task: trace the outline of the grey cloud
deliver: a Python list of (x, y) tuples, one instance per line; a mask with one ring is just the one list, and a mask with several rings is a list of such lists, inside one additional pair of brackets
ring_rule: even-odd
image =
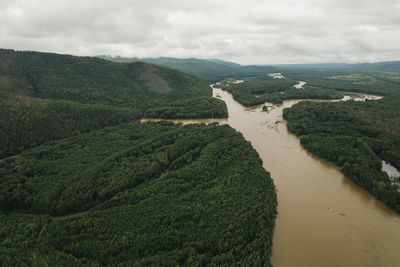
[(296, 0), (267, 1), (259, 0), (238, 1), (206, 0), (139, 0), (135, 1), (125, 0), (110, 1), (104, 0), (60, 0), (56, 1), (46, 0), (0, 0), (0, 47), (67, 53), (79, 55), (92, 55), (105, 54), (126, 56), (147, 57), (167, 56), (182, 57), (220, 58), (248, 64), (323, 62), (358, 62), (400, 59), (400, 2), (395, 0), (374, 1), (370, 0)]

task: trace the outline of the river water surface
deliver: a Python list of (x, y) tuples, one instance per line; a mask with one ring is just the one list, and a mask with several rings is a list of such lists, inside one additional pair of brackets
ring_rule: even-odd
[(214, 89), (214, 96), (218, 96), (227, 103), (229, 119), (201, 120), (177, 120), (184, 123), (207, 122), (213, 121), (229, 125), (242, 133), (258, 152), (264, 163), (265, 169), (269, 171), (277, 189), (278, 199), (278, 213), (274, 233), (271, 260), (275, 267), (312, 266), (324, 267), (333, 266), (348, 266), (352, 267), (363, 266), (400, 266), (400, 217), (364, 190), (357, 186), (331, 165), (321, 160), (304, 150), (296, 136), (288, 132), (286, 122), (282, 120), (282, 112), (284, 108), (289, 107), (301, 100), (295, 100), (285, 101), (283, 105), (272, 108), (270, 112), (262, 112), (262, 106), (247, 108), (236, 102), (228, 92), (218, 89)]

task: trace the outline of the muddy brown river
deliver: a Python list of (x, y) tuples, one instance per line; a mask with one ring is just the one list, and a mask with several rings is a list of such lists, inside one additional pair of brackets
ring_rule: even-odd
[(274, 106), (270, 112), (263, 112), (261, 106), (251, 108), (247, 108), (235, 101), (229, 93), (218, 89), (214, 89), (214, 96), (218, 96), (227, 103), (229, 119), (201, 120), (178, 120), (183, 123), (208, 122), (214, 121), (221, 123), (226, 123), (242, 133), (258, 152), (264, 163), (265, 169), (269, 171), (277, 189), (278, 199), (278, 213), (274, 232), (271, 259), (273, 265), (277, 267), (316, 266), (320, 267), (337, 266), (355, 267), (360, 266), (400, 266), (400, 216), (378, 201), (371, 195), (345, 177), (336, 168), (312, 155), (303, 149), (298, 138), (287, 130), (286, 122), (282, 120), (282, 110), (293, 105), (300, 100), (285, 101), (283, 105), (278, 107)]

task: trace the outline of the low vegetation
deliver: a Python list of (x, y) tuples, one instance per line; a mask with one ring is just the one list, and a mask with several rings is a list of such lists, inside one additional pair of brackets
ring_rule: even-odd
[(230, 92), (235, 100), (246, 106), (252, 106), (262, 104), (266, 102), (270, 102), (276, 104), (281, 104), (284, 100), (297, 99), (338, 99), (343, 98), (344, 94), (335, 90), (327, 89), (322, 89), (318, 87), (305, 85), (304, 89), (297, 89), (293, 87), (298, 81), (289, 78), (279, 79), (275, 79), (266, 75), (266, 77), (250, 78), (241, 83), (234, 83), (229, 80), (222, 81), (217, 87)]

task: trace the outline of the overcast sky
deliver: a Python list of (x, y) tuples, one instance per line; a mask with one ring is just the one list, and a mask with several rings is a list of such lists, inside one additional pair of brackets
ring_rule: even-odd
[(46, 51), (79, 55), (98, 55), (103, 54), (128, 57), (156, 57), (160, 56), (181, 57), (218, 58), (248, 64), (301, 63), (332, 62), (369, 62), (389, 60), (400, 60), (400, 0), (213, 0), (41, 0), (0, 0), (0, 47), (22, 50)]

